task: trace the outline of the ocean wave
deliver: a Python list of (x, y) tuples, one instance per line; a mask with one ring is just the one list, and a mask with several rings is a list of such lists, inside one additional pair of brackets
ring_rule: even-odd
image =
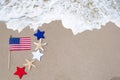
[(80, 33), (86, 30), (100, 29), (102, 24), (103, 25), (104, 25), (110, 21), (114, 23), (119, 27), (120, 27), (120, 0), (0, 0), (0, 21), (4, 21), (6, 24), (8, 29), (18, 30), (19, 32), (23, 30), (25, 27), (29, 26), (29, 27), (34, 29), (35, 30), (40, 26), (41, 26), (45, 23), (49, 23), (56, 20), (61, 20), (62, 23), (65, 28), (70, 29), (71, 29), (74, 34)]

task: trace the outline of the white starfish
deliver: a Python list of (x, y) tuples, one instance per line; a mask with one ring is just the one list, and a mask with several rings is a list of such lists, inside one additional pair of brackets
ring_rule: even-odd
[(36, 46), (35, 50), (42, 49), (40, 50), (44, 51), (43, 47), (48, 44), (46, 43), (42, 43), (42, 39), (40, 39), (38, 43), (34, 42), (34, 43)]
[(28, 70), (32, 69), (30, 68), (32, 67), (36, 68), (36, 66), (32, 64), (36, 61), (34, 60), (28, 61), (30, 60), (26, 59), (24, 60), (28, 63), (22, 65), (27, 66), (28, 66)]
[(32, 52), (33, 56), (34, 57), (31, 59), (36, 59), (40, 61), (42, 56), (43, 56), (42, 52), (41, 54), (39, 50), (35, 51), (37, 52)]

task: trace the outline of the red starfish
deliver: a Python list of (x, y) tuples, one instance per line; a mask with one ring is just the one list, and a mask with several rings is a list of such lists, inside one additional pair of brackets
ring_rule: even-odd
[(17, 71), (13, 74), (15, 75), (18, 75), (21, 80), (22, 76), (28, 74), (24, 71), (25, 67), (19, 68), (21, 67), (17, 67)]

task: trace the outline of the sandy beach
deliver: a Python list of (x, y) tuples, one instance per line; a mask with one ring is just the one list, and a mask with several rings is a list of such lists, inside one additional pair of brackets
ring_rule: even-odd
[[(44, 55), (39, 63), (39, 61), (37, 61), (33, 64), (35, 64), (37, 68), (32, 68), (29, 72), (26, 68), (27, 75), (23, 76), (24, 77), (20, 80), (120, 80), (120, 41), (120, 30), (115, 24), (111, 23), (109, 23), (104, 26), (100, 30), (86, 31), (82, 33), (75, 35), (73, 35), (72, 31), (63, 27), (60, 21), (55, 21), (49, 24), (45, 24), (41, 27), (38, 29), (46, 31), (45, 32), (45, 38), (43, 42), (47, 42), (49, 44), (43, 48), (45, 48), (45, 50)], [(16, 70), (16, 66), (22, 67), (25, 62), (25, 58), (31, 60), (32, 58), (32, 52), (35, 51), (35, 46), (32, 42), (38, 42), (34, 36), (32, 35), (36, 32), (28, 27), (24, 29), (20, 34), (16, 31), (10, 30), (6, 28), (4, 23), (1, 22), (0, 25), (0, 80), (19, 80), (18, 76), (14, 76), (13, 74)], [(10, 69), (6, 68), (8, 67), (8, 65), (9, 43), (8, 43), (10, 35), (14, 37), (20, 37), (27, 36), (31, 37), (31, 40), (32, 50), (28, 51), (19, 51), (11, 52), (11, 62)]]

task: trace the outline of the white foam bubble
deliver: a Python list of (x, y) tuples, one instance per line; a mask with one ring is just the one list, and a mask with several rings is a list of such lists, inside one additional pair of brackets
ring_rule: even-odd
[(73, 33), (76, 34), (82, 32), (86, 30), (99, 29), (101, 28), (101, 25), (104, 25), (110, 21), (115, 23), (119, 28), (120, 26), (120, 0), (0, 0), (0, 21), (5, 21), (7, 28), (15, 30), (22, 31), (25, 27), (29, 26), (35, 30), (39, 27), (37, 26), (41, 26), (45, 23), (49, 23), (56, 20), (61, 20), (62, 23), (65, 28), (72, 29)]

